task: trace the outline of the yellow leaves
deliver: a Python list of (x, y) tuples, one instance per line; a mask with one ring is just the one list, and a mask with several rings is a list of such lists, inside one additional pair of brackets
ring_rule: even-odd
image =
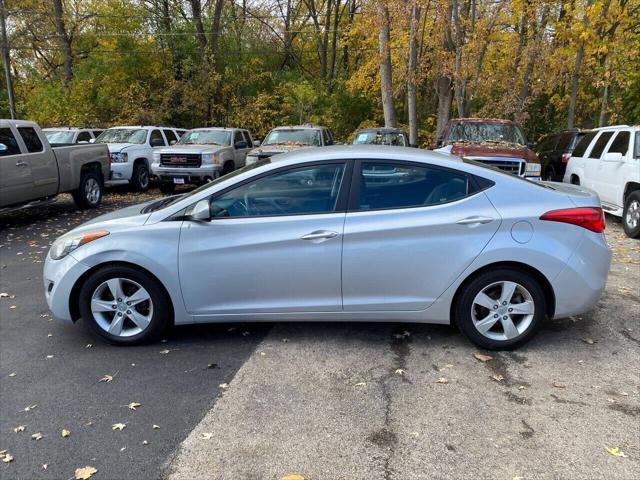
[(62, 429), (61, 434), (62, 437), (65, 438), (69, 437), (71, 432), (70, 431), (66, 429)]
[(32, 404), (34, 405), (30, 405), (24, 408), (23, 411), (28, 412), (36, 408), (37, 406), (37, 404)]
[(11, 454), (7, 453), (7, 450), (1, 450), (0, 453), (0, 459), (5, 463), (10, 463), (14, 458)]
[(120, 431), (126, 428), (126, 424), (122, 423), (116, 423), (112, 425), (112, 430), (116, 430)]
[(582, 341), (587, 344), (592, 345), (593, 345), (597, 342), (591, 338), (583, 338)]
[(441, 377), (437, 379), (435, 383), (440, 384), (448, 384), (449, 382), (449, 380), (448, 379), (444, 377)]
[(394, 371), (395, 374), (400, 376), (404, 376), (406, 372), (407, 371), (401, 368), (399, 368)]
[(219, 388), (224, 390), (228, 389), (229, 386), (228, 383), (222, 383), (218, 385)]
[(136, 402), (130, 402), (132, 403), (128, 404), (128, 408), (135, 411), (135, 410), (143, 404)]
[(497, 374), (499, 375), (492, 375), (491, 378), (496, 381), (499, 382), (503, 381), (505, 376)]
[(567, 386), (558, 382), (555, 382), (551, 385), (555, 388), (563, 389)]
[(45, 437), (39, 432), (32, 434), (31, 437), (33, 440), (38, 441)]
[(605, 447), (608, 453), (611, 455), (615, 457), (620, 457), (625, 458), (628, 456), (623, 452), (621, 451), (619, 447)]
[(356, 387), (364, 387), (366, 386), (366, 382), (360, 382), (353, 385)]
[(280, 480), (305, 480), (305, 477), (299, 474), (288, 474), (280, 478)]
[(109, 375), (105, 375), (101, 378), (100, 378), (98, 382), (100, 383), (101, 382), (109, 383), (110, 382), (113, 380), (113, 376)]
[(95, 467), (91, 466), (87, 466), (80, 468), (76, 468), (74, 476), (75, 480), (88, 480), (94, 474), (98, 472), (98, 471)]
[(201, 438), (204, 440), (209, 440), (213, 438), (213, 433), (204, 432), (201, 434)]
[(478, 360), (481, 362), (485, 363), (493, 359), (493, 357), (492, 356), (479, 353), (474, 353), (473, 356)]
[(24, 432), (26, 427), (26, 425), (20, 425), (16, 427), (13, 430), (15, 433)]

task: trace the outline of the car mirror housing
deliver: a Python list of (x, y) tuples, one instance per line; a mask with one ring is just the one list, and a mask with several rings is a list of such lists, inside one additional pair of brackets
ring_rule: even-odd
[(0, 153), (6, 152), (8, 149), (6, 145), (2, 143), (0, 143)]
[(204, 199), (199, 201), (193, 206), (189, 215), (189, 219), (194, 221), (205, 222), (211, 220), (210, 203), (209, 199)]
[(606, 162), (622, 162), (623, 160), (623, 154), (618, 152), (607, 152), (602, 158), (602, 160)]
[(253, 146), (255, 147), (259, 147), (261, 145), (261, 141), (259, 140), (254, 140), (253, 142)]

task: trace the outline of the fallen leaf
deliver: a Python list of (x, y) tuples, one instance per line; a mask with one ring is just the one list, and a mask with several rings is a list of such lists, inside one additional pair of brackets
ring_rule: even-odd
[(95, 467), (90, 466), (86, 466), (82, 468), (77, 468), (75, 471), (75, 480), (86, 480), (90, 479), (90, 477), (98, 471)]
[(93, 346), (94, 345), (90, 343), (86, 345), (85, 348), (92, 348)]
[(112, 430), (120, 430), (120, 431), (126, 428), (126, 424), (122, 423), (116, 423), (112, 425)]
[(285, 343), (289, 342), (289, 339), (287, 338), (282, 338), (282, 342)]
[(360, 383), (356, 383), (355, 386), (358, 387), (362, 387), (366, 386), (366, 382), (358, 382)]
[(209, 369), (213, 369), (218, 368), (218, 364), (214, 363), (211, 363), (207, 365), (208, 370)]
[(48, 466), (48, 464), (44, 463), (46, 464), (42, 464), (41, 467), (43, 470), (47, 470)]
[(23, 409), (25, 410), (23, 411), (28, 412), (36, 408), (37, 406), (37, 404), (33, 404), (33, 405), (28, 406)]
[(495, 375), (491, 376), (491, 378), (498, 382), (500, 382), (504, 380), (504, 378), (503, 376), (498, 374), (499, 375)]
[(0, 294), (0, 298), (5, 298), (9, 297), (9, 294), (5, 292), (1, 292)]
[(8, 375), (10, 377), (15, 377), (17, 375), (16, 372), (13, 372)]
[(148, 445), (149, 442), (147, 440), (143, 440), (142, 445)]
[(169, 349), (166, 349), (162, 350), (158, 353), (162, 354), (166, 354), (170, 353), (171, 350)]
[(130, 402), (132, 403), (128, 404), (128, 409), (136, 411), (134, 410), (138, 409), (136, 408), (141, 406), (141, 403), (135, 402)]
[(288, 474), (280, 478), (280, 480), (305, 480), (304, 476), (303, 476), (299, 474)]
[(160, 426), (155, 424), (151, 426), (153, 427), (151, 428), (156, 429), (160, 429)]
[(474, 355), (473, 356), (478, 360), (484, 363), (493, 359), (493, 357), (491, 356), (478, 353), (474, 353)]
[(39, 432), (32, 434), (31, 437), (32, 439), (37, 441), (42, 439), (43, 438), (44, 438), (42, 434)]
[(202, 439), (207, 440), (209, 440), (213, 438), (213, 433), (208, 433), (204, 432), (206, 433), (202, 433)]
[(99, 379), (99, 382), (103, 382), (108, 383), (112, 381), (113, 380), (113, 376), (109, 375), (104, 375), (103, 377)]
[(17, 308), (16, 305), (12, 305), (11, 304), (10, 309), (16, 309)]
[(2, 455), (2, 461), (5, 463), (10, 463), (14, 458), (13, 456), (7, 453), (6, 453)]
[(15, 433), (22, 432), (24, 431), (26, 426), (24, 425), (18, 425), (20, 426), (16, 427), (13, 429)]
[(244, 336), (247, 336), (251, 334), (251, 332), (247, 331), (246, 331), (242, 332), (243, 337)]
[(397, 369), (396, 369), (394, 373), (401, 376), (405, 374), (407, 372), (403, 369), (399, 368)]
[(613, 456), (617, 457), (621, 457), (626, 458), (627, 456), (626, 454), (619, 449), (619, 447), (606, 447), (606, 450)]
[(65, 429), (64, 428), (61, 432), (61, 436), (64, 438), (69, 437), (70, 433), (70, 431)]
[(227, 389), (229, 385), (227, 384), (229, 383), (220, 383), (218, 387), (222, 389)]
[(448, 384), (449, 382), (449, 380), (444, 377), (440, 377), (435, 383), (442, 384)]
[(50, 333), (46, 336), (50, 338), (51, 337), (53, 337), (53, 334)]
[(592, 345), (596, 343), (596, 341), (591, 338), (583, 338), (582, 341), (587, 344)]
[(558, 388), (566, 388), (566, 385), (556, 382), (555, 381), (552, 385), (553, 387)]
[(47, 359), (51, 359), (54, 358), (54, 355), (47, 355), (46, 357)]

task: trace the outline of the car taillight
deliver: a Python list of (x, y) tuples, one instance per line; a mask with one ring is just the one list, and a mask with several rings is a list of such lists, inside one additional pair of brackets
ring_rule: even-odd
[(602, 233), (605, 229), (605, 220), (603, 210), (598, 207), (580, 207), (575, 208), (555, 210), (547, 212), (540, 217), (541, 220), (560, 222), (576, 225), (597, 233)]
[(564, 153), (566, 154), (562, 154), (561, 159), (562, 163), (564, 164), (568, 163), (569, 159), (571, 158), (571, 154), (569, 153)]

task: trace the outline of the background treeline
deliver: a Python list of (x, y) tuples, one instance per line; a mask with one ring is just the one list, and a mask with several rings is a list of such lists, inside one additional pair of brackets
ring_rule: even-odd
[[(640, 123), (640, 0), (116, 0), (2, 0), (18, 116), (47, 125), (96, 125), (152, 123), (180, 126), (231, 125), (249, 128), (260, 139), (272, 126), (310, 121), (328, 125), (344, 140), (362, 123), (410, 125), (421, 144), (431, 143), (448, 117), (472, 115), (511, 118), (521, 122), (530, 138), (567, 126), (589, 127), (621, 122)], [(0, 116), (6, 118), (9, 112), (4, 77), (0, 94)]]

